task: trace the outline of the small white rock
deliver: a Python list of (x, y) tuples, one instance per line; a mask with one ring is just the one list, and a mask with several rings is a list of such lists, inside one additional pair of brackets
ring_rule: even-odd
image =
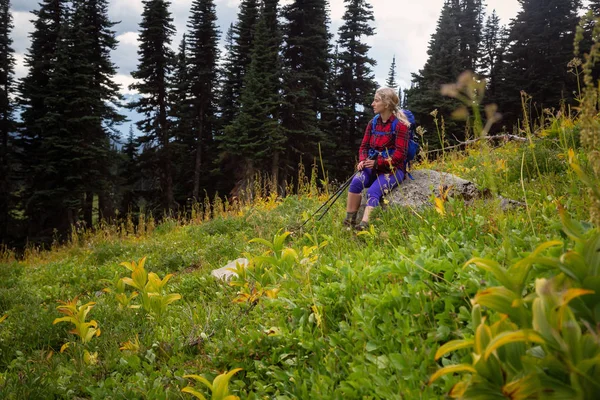
[(248, 265), (248, 260), (245, 258), (239, 258), (230, 262), (222, 268), (216, 269), (211, 272), (211, 275), (215, 277), (224, 281), (229, 281), (232, 277), (236, 277), (238, 276), (233, 270), (237, 269), (237, 263), (245, 267)]

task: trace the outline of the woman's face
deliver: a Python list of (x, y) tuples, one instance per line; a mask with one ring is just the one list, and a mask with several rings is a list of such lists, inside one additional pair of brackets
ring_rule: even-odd
[(375, 95), (374, 99), (371, 105), (375, 114), (380, 114), (385, 111), (386, 107), (381, 98), (379, 95)]

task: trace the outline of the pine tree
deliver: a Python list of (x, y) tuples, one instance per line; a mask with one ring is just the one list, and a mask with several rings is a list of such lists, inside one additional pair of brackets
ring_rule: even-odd
[(190, 169), (193, 164), (195, 149), (195, 141), (192, 134), (193, 116), (193, 112), (190, 100), (191, 93), (189, 76), (187, 35), (184, 33), (177, 52), (173, 76), (171, 80), (171, 89), (169, 95), (171, 126), (171, 130), (173, 138), (172, 147), (174, 171), (174, 197), (177, 199), (184, 199), (190, 195), (193, 184), (193, 174), (190, 174)]
[(144, 152), (144, 161), (152, 164), (156, 164), (159, 170), (160, 187), (162, 194), (162, 207), (166, 210), (173, 209), (174, 201), (172, 162), (170, 143), (172, 136), (169, 125), (168, 116), (169, 111), (168, 96), (169, 79), (173, 66), (174, 52), (169, 48), (174, 32), (171, 14), (168, 9), (170, 2), (163, 0), (145, 0), (140, 28), (138, 56), (139, 60), (137, 70), (132, 73), (132, 77), (136, 79), (139, 83), (131, 84), (130, 89), (138, 90), (140, 97), (128, 105), (144, 116), (143, 120), (136, 123), (138, 128), (143, 134), (140, 138), (141, 144), (148, 143), (148, 151)]
[(318, 144), (324, 137), (319, 125), (319, 117), (326, 108), (325, 100), (327, 96), (325, 91), (329, 68), (329, 42), (327, 9), (325, 0), (296, 0), (283, 8), (284, 26), (282, 30), (284, 44), (282, 53), (284, 74), (283, 83), (282, 128), (287, 138), (284, 165), (286, 174), (295, 171), (301, 160), (309, 164), (318, 154)]
[(499, 80), (505, 67), (504, 62), (505, 51), (508, 39), (506, 29), (500, 25), (500, 20), (494, 9), (492, 13), (487, 19), (482, 34), (481, 51), (481, 56), (479, 64), (478, 72), (482, 77), (487, 79), (488, 85), (486, 98), (488, 102), (495, 102), (496, 98), (497, 88)]
[(135, 137), (133, 127), (131, 124), (129, 130), (126, 142), (121, 151), (121, 159), (119, 175), (120, 177), (120, 186), (121, 196), (120, 209), (125, 213), (130, 213), (134, 210), (136, 195), (136, 187), (141, 179), (138, 158), (139, 145)]
[(224, 67), (224, 74), (223, 93), (221, 105), (221, 109), (225, 125), (230, 124), (240, 111), (240, 103), (244, 82), (244, 78), (250, 65), (256, 25), (259, 15), (259, 0), (242, 0), (237, 18), (237, 22), (229, 30), (226, 37), (226, 45), (227, 55)]
[(9, 227), (11, 223), (10, 212), (14, 205), (12, 199), (15, 163), (13, 156), (13, 142), (12, 138), (15, 128), (15, 123), (13, 114), (14, 110), (11, 99), (14, 94), (14, 82), (13, 78), (15, 61), (12, 40), (10, 36), (13, 26), (9, 0), (0, 0), (0, 243), (8, 241)]
[(482, 0), (460, 0), (460, 12), (458, 17), (459, 29), (460, 57), (462, 71), (469, 70), (474, 72), (478, 63), (480, 55), (479, 51), (480, 47), (482, 31), (483, 19), (484, 14)]
[(274, 183), (278, 183), (280, 154), (284, 150), (285, 138), (279, 125), (280, 83), (280, 63), (278, 51), (281, 41), (281, 35), (278, 28), (277, 15), (278, 0), (265, 0), (261, 15), (256, 26), (254, 45), (251, 57), (251, 61), (244, 83), (244, 88), (242, 92), (240, 113), (231, 125), (226, 128), (221, 148), (231, 158), (235, 157), (238, 165), (238, 171), (237, 178), (242, 180), (242, 184), (254, 178), (255, 172), (270, 173)]
[(217, 62), (219, 55), (218, 45), (219, 35), (216, 25), (216, 14), (214, 0), (193, 0), (191, 8), (191, 16), (188, 25), (189, 32), (188, 37), (189, 49), (188, 68), (190, 90), (191, 120), (191, 134), (194, 140), (194, 162), (190, 167), (194, 176), (191, 196), (198, 201), (200, 194), (201, 181), (202, 177), (209, 178), (210, 164), (215, 161), (214, 157), (213, 134), (215, 107), (216, 101), (215, 90), (217, 86)]
[(50, 236), (57, 225), (47, 219), (54, 214), (59, 215), (62, 207), (58, 192), (52, 192), (53, 188), (46, 186), (53, 181), (47, 176), (55, 170), (49, 164), (50, 155), (47, 150), (53, 143), (51, 130), (47, 126), (47, 119), (50, 110), (46, 99), (51, 99), (54, 95), (49, 87), (52, 74), (56, 70), (57, 54), (61, 32), (67, 13), (66, 0), (43, 0), (38, 10), (32, 12), (35, 17), (33, 24), (34, 29), (30, 36), (31, 43), (24, 60), (29, 73), (19, 82), (19, 103), (21, 110), (21, 126), (17, 140), (19, 163), (21, 167), (20, 178), (23, 184), (22, 202), (25, 214), (28, 220), (28, 238), (33, 241), (42, 236)]
[(108, 0), (78, 0), (73, 2), (74, 7), (73, 24), (69, 32), (73, 42), (73, 50), (71, 55), (72, 81), (78, 83), (79, 90), (71, 95), (69, 109), (74, 110), (79, 108), (81, 112), (75, 113), (69, 122), (72, 133), (77, 135), (86, 143), (82, 147), (83, 166), (80, 173), (84, 174), (85, 190), (84, 210), (86, 223), (90, 226), (92, 222), (92, 209), (93, 199), (97, 194), (100, 217), (112, 219), (115, 206), (113, 196), (116, 176), (113, 163), (116, 153), (111, 142), (117, 138), (115, 126), (125, 119), (115, 108), (120, 105), (122, 98), (119, 92), (120, 86), (113, 81), (117, 71), (110, 58), (110, 52), (116, 49), (117, 43), (115, 33), (112, 29), (115, 23), (108, 19)]
[(505, 81), (500, 88), (502, 99), (500, 108), (504, 116), (505, 123), (515, 124), (521, 112), (520, 93), (522, 89), (531, 96), (536, 108), (558, 108), (563, 100), (571, 103), (576, 85), (574, 77), (568, 72), (567, 64), (572, 60), (574, 51), (574, 34), (579, 20), (578, 13), (581, 8), (581, 0), (520, 0), (521, 10), (511, 24), (509, 38), (510, 44), (506, 57), (509, 67)]
[(388, 75), (386, 82), (386, 87), (393, 88), (398, 88), (398, 84), (396, 80), (396, 63), (395, 56), (394, 54), (393, 58)]
[(439, 145), (439, 136), (431, 114), (434, 110), (438, 109), (438, 121), (444, 116), (447, 132), (462, 137), (462, 132), (449, 117), (458, 106), (457, 102), (440, 94), (441, 85), (455, 81), (463, 69), (464, 63), (460, 55), (460, 35), (458, 27), (458, 23), (461, 11), (457, 0), (446, 0), (440, 16), (436, 30), (429, 43), (428, 52), (428, 59), (423, 69), (413, 76), (413, 85), (409, 91), (407, 97), (408, 108), (413, 112), (418, 123), (426, 129), (426, 138), (432, 146)]
[(346, 171), (352, 170), (360, 142), (364, 134), (365, 127), (372, 117), (371, 104), (377, 86), (374, 80), (372, 69), (376, 61), (368, 56), (369, 45), (363, 42), (367, 38), (374, 35), (374, 20), (372, 7), (366, 0), (345, 0), (346, 10), (343, 19), (344, 23), (340, 26), (338, 43), (340, 50), (339, 54), (341, 69), (339, 79), (339, 100), (341, 104), (341, 120), (342, 136), (338, 137), (336, 154), (339, 158), (337, 163)]

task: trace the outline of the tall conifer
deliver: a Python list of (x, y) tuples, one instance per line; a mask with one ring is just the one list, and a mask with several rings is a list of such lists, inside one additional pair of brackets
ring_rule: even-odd
[(520, 114), (521, 107), (520, 94), (522, 90), (532, 96), (534, 104), (538, 109), (560, 107), (562, 99), (571, 102), (576, 85), (574, 77), (568, 73), (567, 63), (573, 58), (574, 48), (574, 34), (579, 20), (578, 13), (582, 5), (580, 0), (520, 0), (521, 9), (511, 24), (509, 37), (510, 43), (506, 58), (509, 64), (508, 75), (501, 87), (502, 102), (501, 109), (507, 123), (515, 123)]
[(438, 110), (438, 122), (443, 115), (447, 128), (453, 134), (461, 136), (461, 132), (451, 120), (450, 116), (457, 106), (457, 101), (441, 96), (440, 91), (441, 85), (454, 81), (463, 70), (464, 63), (460, 54), (460, 43), (459, 20), (461, 12), (458, 0), (446, 0), (440, 16), (436, 30), (429, 43), (428, 52), (428, 59), (423, 69), (413, 75), (413, 85), (407, 95), (408, 108), (414, 113), (418, 123), (426, 129), (426, 138), (431, 145), (439, 144), (439, 136), (431, 114), (434, 110)]
[(31, 43), (25, 57), (25, 64), (29, 72), (19, 83), (19, 103), (21, 110), (21, 126), (18, 137), (19, 161), (21, 168), (20, 178), (23, 183), (22, 201), (25, 214), (28, 219), (28, 235), (33, 242), (42, 235), (51, 236), (54, 228), (58, 225), (46, 220), (53, 214), (60, 214), (61, 205), (58, 192), (52, 192), (52, 188), (45, 189), (49, 181), (47, 174), (54, 172), (49, 161), (50, 153), (46, 150), (53, 143), (52, 132), (48, 129), (47, 118), (50, 112), (47, 100), (54, 96), (49, 86), (52, 73), (56, 69), (57, 53), (61, 31), (67, 15), (67, 2), (63, 0), (42, 0), (39, 9), (32, 12), (35, 18), (33, 22), (33, 30), (30, 35)]
[(168, 98), (168, 92), (169, 78), (173, 68), (174, 53), (169, 46), (174, 32), (174, 27), (169, 9), (170, 2), (163, 0), (145, 0), (139, 36), (138, 65), (137, 70), (132, 72), (132, 77), (139, 81), (129, 87), (141, 93), (138, 99), (128, 105), (145, 117), (137, 123), (138, 128), (143, 134), (139, 139), (142, 144), (147, 143), (145, 157), (150, 164), (156, 164), (158, 169), (162, 196), (162, 207), (166, 210), (172, 209), (174, 205), (173, 176), (172, 158), (170, 144), (172, 134), (170, 130), (168, 118), (169, 109)]
[(285, 160), (285, 174), (295, 171), (301, 160), (309, 165), (318, 154), (318, 144), (323, 138), (323, 133), (320, 128), (320, 119), (326, 108), (326, 85), (329, 69), (329, 49), (328, 12), (326, 0), (296, 0), (283, 8), (284, 26), (282, 30), (284, 43), (282, 52), (284, 73), (283, 88), (282, 124), (287, 140)]
[(256, 24), (259, 16), (259, 0), (242, 0), (240, 6), (236, 22), (229, 30), (226, 37), (226, 48), (227, 52), (226, 61), (224, 65), (224, 72), (223, 93), (221, 105), (221, 109), (225, 125), (232, 123), (234, 118), (239, 114), (241, 97), (244, 84), (244, 78), (248, 70), (251, 60), (251, 56), (254, 40)]
[(394, 54), (392, 61), (388, 74), (388, 76), (386, 80), (386, 87), (393, 88), (398, 88), (398, 84), (396, 80), (396, 63), (395, 56)]
[[(285, 137), (282, 133), (279, 125), (280, 87), (280, 63), (278, 51), (281, 39), (277, 19), (277, 10), (278, 0), (265, 0), (259, 21), (256, 26), (254, 45), (251, 62), (244, 80), (244, 88), (242, 92), (240, 114), (235, 118), (234, 123), (227, 127), (221, 147), (225, 154), (231, 158), (235, 158), (238, 166), (237, 178), (243, 180), (243, 184), (254, 177), (255, 172), (270, 173), (274, 182), (278, 183), (280, 153), (284, 150)], [(239, 168), (240, 164), (244, 167)]]
[(340, 51), (339, 55), (340, 63), (339, 88), (338, 92), (341, 105), (341, 120), (342, 136), (338, 137), (336, 153), (340, 158), (343, 170), (351, 170), (355, 162), (357, 151), (364, 133), (365, 126), (372, 117), (372, 111), (370, 106), (376, 87), (372, 68), (376, 64), (374, 59), (368, 57), (369, 46), (363, 41), (374, 34), (374, 18), (371, 4), (364, 0), (345, 0), (346, 10), (342, 18), (344, 22), (339, 30), (339, 38), (338, 43)]
[(13, 114), (14, 110), (12, 105), (14, 93), (14, 67), (15, 61), (12, 40), (10, 36), (13, 26), (9, 0), (0, 0), (0, 244), (8, 239), (9, 227), (11, 223), (10, 212), (14, 205), (11, 198), (13, 190), (15, 162), (13, 155), (13, 138), (15, 123)]
[(193, 0), (191, 8), (191, 15), (188, 25), (189, 32), (187, 37), (189, 46), (188, 71), (190, 90), (189, 100), (191, 107), (191, 129), (190, 133), (193, 137), (194, 143), (194, 161), (190, 168), (194, 176), (191, 196), (197, 200), (199, 199), (202, 177), (209, 178), (210, 164), (215, 161), (213, 139), (214, 118), (216, 101), (215, 90), (217, 86), (217, 62), (219, 54), (218, 46), (219, 34), (216, 24), (216, 14), (214, 0)]

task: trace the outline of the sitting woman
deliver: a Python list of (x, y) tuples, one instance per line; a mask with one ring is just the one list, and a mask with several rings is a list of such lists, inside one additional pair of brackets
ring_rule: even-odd
[[(347, 203), (347, 215), (344, 221), (344, 225), (361, 230), (368, 228), (370, 214), (374, 207), (377, 207), (382, 199), (384, 192), (389, 192), (404, 180), (406, 172), (406, 163), (409, 138), (409, 128), (410, 124), (405, 114), (399, 108), (399, 99), (395, 90), (388, 88), (380, 88), (376, 92), (372, 106), (376, 116), (367, 126), (359, 151), (359, 162), (357, 166), (357, 172), (350, 184)], [(361, 191), (367, 187), (367, 204), (361, 222), (356, 226), (356, 216), (361, 203)]]

